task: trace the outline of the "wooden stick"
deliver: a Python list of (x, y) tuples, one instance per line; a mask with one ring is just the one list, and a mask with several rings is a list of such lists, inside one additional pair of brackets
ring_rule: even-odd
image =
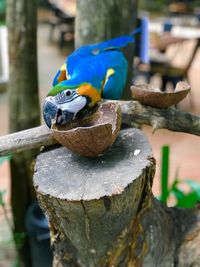
[(118, 101), (120, 105), (122, 112), (122, 122), (130, 126), (134, 126), (134, 123), (138, 125), (142, 125), (144, 124), (152, 126), (154, 132), (159, 129), (167, 129), (172, 131), (181, 132), (187, 133), (195, 135), (200, 136), (200, 116), (195, 115), (191, 113), (181, 111), (173, 107), (162, 109), (154, 108), (149, 106), (143, 105), (137, 101)]
[(43, 125), (38, 127), (32, 128), (22, 131), (10, 134), (0, 137), (0, 156), (4, 156), (11, 153), (15, 153), (23, 151), (29, 149), (41, 147), (41, 146), (46, 145), (44, 146), (55, 144), (56, 142), (53, 137), (50, 129), (48, 129), (46, 125)]
[[(200, 136), (200, 117), (191, 113), (183, 112), (179, 110), (172, 107), (165, 109), (160, 109), (154, 108), (140, 104), (138, 101), (117, 101), (120, 105), (122, 112), (122, 123), (123, 123), (131, 127), (140, 126), (144, 124), (152, 126), (154, 132), (160, 128), (167, 129), (173, 131), (189, 133), (195, 135)], [(56, 142), (52, 136), (51, 131), (44, 125), (38, 127), (0, 137), (0, 157), (12, 153), (14, 153), (33, 148), (55, 144)]]

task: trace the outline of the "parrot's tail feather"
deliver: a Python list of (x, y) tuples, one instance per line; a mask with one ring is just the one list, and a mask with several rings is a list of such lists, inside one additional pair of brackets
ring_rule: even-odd
[(127, 35), (129, 36), (123, 36), (112, 39), (96, 45), (93, 49), (95, 52), (95, 50), (99, 50), (99, 52), (102, 51), (116, 49), (126, 46), (129, 43), (134, 42), (134, 37), (130, 35), (131, 36)]
[(107, 50), (118, 49), (124, 47), (130, 43), (133, 43), (135, 40), (134, 35), (140, 32), (140, 30), (142, 29), (138, 28), (133, 31), (132, 31), (130, 35), (123, 36), (117, 37), (99, 44), (95, 45), (93, 48), (93, 52), (96, 53)]
[(135, 35), (141, 32), (141, 27), (139, 27), (135, 29), (129, 34), (131, 35)]

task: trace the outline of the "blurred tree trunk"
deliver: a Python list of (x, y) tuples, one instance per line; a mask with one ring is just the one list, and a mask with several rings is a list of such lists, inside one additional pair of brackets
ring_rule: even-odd
[[(138, 0), (106, 0), (102, 1), (94, 0), (77, 0), (77, 11), (75, 27), (75, 46), (78, 47), (82, 45), (91, 43), (95, 43), (110, 39), (117, 36), (129, 34), (135, 27), (136, 23), (137, 13), (137, 8)], [(130, 89), (130, 85), (132, 73), (132, 64), (134, 52), (134, 46), (130, 44), (126, 50), (125, 48), (125, 54), (129, 64), (129, 69), (127, 83), (125, 91), (124, 98), (127, 99), (131, 97)]]
[[(36, 126), (40, 124), (40, 117), (38, 93), (37, 59), (36, 33), (37, 25), (37, 0), (7, 0), (7, 20), (9, 44), (10, 76), (8, 87), (9, 95), (10, 117), (10, 131), (14, 132)], [(31, 164), (36, 155), (36, 151), (28, 151), (13, 156), (11, 162), (11, 201), (14, 223), (14, 234), (20, 262), (20, 266), (31, 266), (29, 246), (24, 223), (26, 210), (29, 205), (35, 198), (35, 193), (32, 184), (32, 175)]]

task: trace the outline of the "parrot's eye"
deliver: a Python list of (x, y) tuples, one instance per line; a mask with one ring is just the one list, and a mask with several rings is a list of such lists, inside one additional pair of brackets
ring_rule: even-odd
[(71, 95), (71, 91), (69, 90), (68, 90), (65, 92), (66, 96), (70, 96)]
[(76, 93), (76, 92), (72, 90), (68, 89), (64, 90), (58, 93), (55, 98), (57, 103), (60, 104), (61, 104), (72, 101), (76, 96), (75, 97)]

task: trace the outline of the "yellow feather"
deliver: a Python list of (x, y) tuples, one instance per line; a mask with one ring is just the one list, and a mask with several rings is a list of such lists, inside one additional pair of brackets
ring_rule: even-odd
[(105, 81), (104, 86), (107, 82), (109, 77), (115, 73), (114, 69), (111, 68), (107, 70)]
[(58, 82), (62, 82), (64, 80), (68, 79), (67, 71), (66, 67), (66, 63), (64, 64), (60, 67), (60, 70), (61, 72), (58, 78)]
[(92, 106), (101, 100), (101, 97), (99, 92), (93, 87), (89, 84), (85, 84), (81, 85), (78, 89), (77, 87), (77, 92), (78, 94), (87, 96), (91, 98), (91, 104), (90, 102), (89, 106)]
[(60, 68), (61, 71), (66, 71), (66, 63), (64, 63)]

